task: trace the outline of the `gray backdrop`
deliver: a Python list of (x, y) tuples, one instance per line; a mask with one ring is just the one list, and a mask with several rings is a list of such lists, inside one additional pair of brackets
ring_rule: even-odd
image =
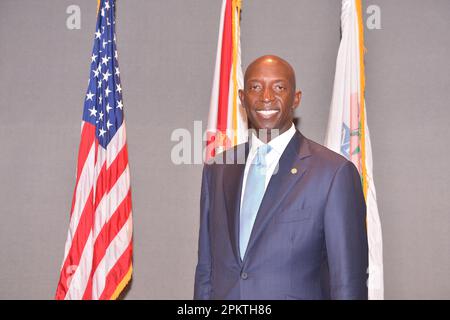
[[(82, 109), (87, 83), (95, 22), (96, 0), (0, 0), (0, 209), (2, 222), (0, 226), (0, 299), (50, 299), (54, 296), (65, 243), (74, 184)], [(450, 0), (367, 0), (365, 6), (376, 3), (381, 9), (381, 30), (366, 30), (367, 112), (374, 152), (374, 175), (384, 236), (385, 294), (388, 299), (450, 299), (450, 197), (448, 160), (450, 156), (450, 63)], [(133, 196), (134, 234), (134, 278), (126, 299), (188, 299), (192, 297), (197, 245), (198, 207), (201, 165), (173, 165), (170, 158), (171, 150), (176, 143), (169, 139), (175, 128), (193, 129), (193, 121), (207, 119), (216, 48), (221, 0), (119, 0), (117, 7), (117, 36), (127, 127)], [(340, 0), (243, 0), (242, 53), (244, 68), (253, 58), (266, 53), (277, 54), (289, 60), (297, 71), (298, 85), (304, 92), (301, 108), (297, 112), (302, 132), (314, 140), (323, 143), (328, 116), (340, 30)], [(66, 29), (66, 7), (75, 3), (81, 7), (81, 30)]]

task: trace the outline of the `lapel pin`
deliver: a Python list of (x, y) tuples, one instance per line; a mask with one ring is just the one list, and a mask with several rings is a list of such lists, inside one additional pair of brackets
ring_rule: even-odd
[(296, 173), (297, 175), (297, 168), (292, 168), (291, 170), (291, 174), (295, 175)]

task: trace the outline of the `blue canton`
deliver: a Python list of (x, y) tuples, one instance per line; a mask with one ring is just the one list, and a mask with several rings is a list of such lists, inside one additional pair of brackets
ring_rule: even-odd
[(91, 62), (89, 83), (84, 104), (83, 120), (92, 124), (96, 127), (96, 137), (100, 145), (105, 149), (112, 138), (123, 123), (123, 113), (122, 92), (119, 75), (120, 73), (117, 57), (115, 29), (115, 0), (101, 0), (100, 4)]

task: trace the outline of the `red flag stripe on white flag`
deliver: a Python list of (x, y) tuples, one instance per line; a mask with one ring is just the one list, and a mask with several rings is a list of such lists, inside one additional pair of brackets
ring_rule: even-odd
[(246, 141), (247, 137), (247, 121), (246, 114), (240, 103), (238, 95), (238, 90), (243, 88), (243, 77), (241, 65), (240, 34), (240, 21), (241, 0), (223, 0), (221, 8), (220, 22), (215, 67), (207, 129), (207, 140), (206, 161), (216, 154), (228, 148)]

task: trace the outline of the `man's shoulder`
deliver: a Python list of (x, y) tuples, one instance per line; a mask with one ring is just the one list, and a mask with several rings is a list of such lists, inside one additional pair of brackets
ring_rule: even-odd
[(303, 137), (304, 141), (307, 145), (310, 153), (314, 160), (314, 163), (323, 167), (328, 167), (337, 169), (347, 164), (349, 160), (340, 154), (308, 138)]

